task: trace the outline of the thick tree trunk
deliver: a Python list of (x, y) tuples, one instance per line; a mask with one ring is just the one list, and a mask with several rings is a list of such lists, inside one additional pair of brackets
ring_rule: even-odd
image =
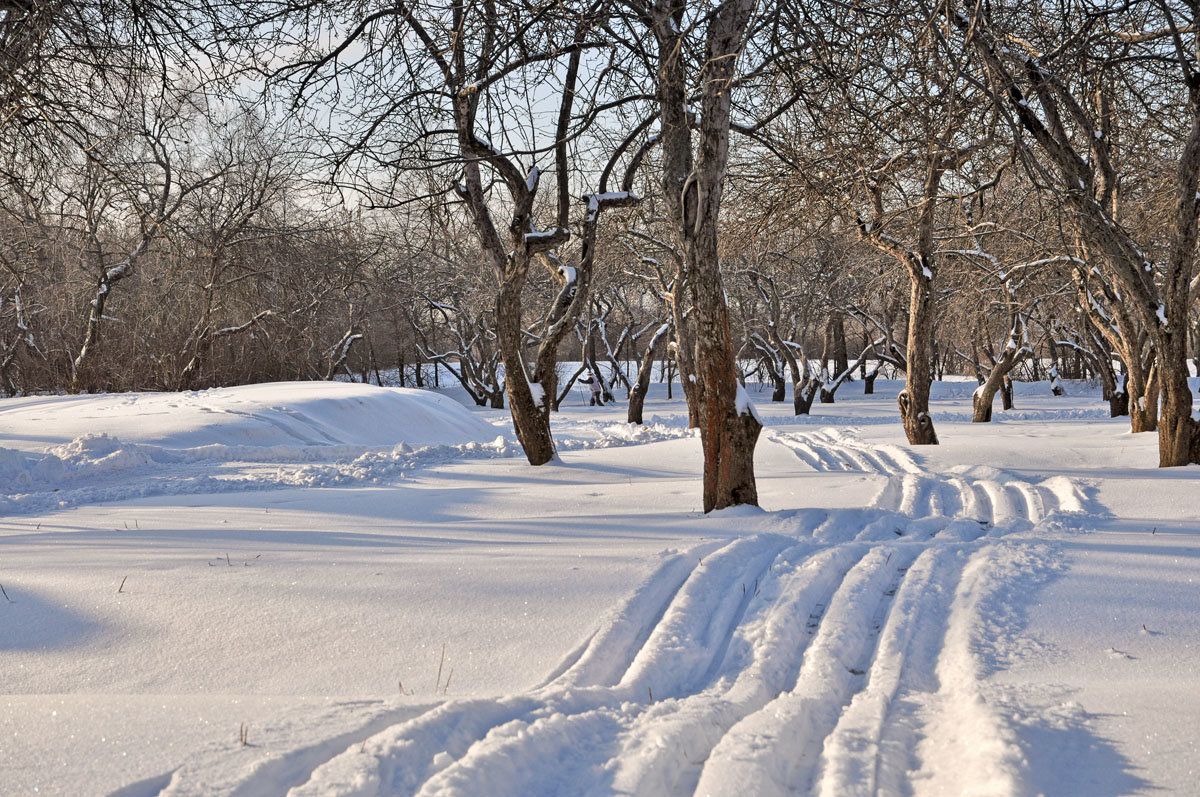
[(1176, 378), (1164, 379), (1162, 409), (1158, 425), (1160, 461), (1160, 467), (1180, 466), (1200, 462), (1200, 426), (1191, 416), (1192, 395), (1187, 383), (1185, 360), (1183, 370), (1172, 369), (1171, 373)]
[[(1154, 383), (1156, 395), (1161, 390), (1162, 406), (1158, 423), (1160, 467), (1173, 467), (1195, 463), (1200, 465), (1200, 426), (1192, 417), (1192, 395), (1188, 384), (1187, 329), (1176, 330), (1169, 327), (1158, 331), (1156, 338), (1156, 366), (1157, 378)], [(1179, 312), (1182, 318), (1185, 312)]]
[(555, 451), (550, 429), (548, 405), (551, 401), (540, 384), (536, 387), (544, 393), (539, 397), (535, 397), (525, 369), (522, 355), (521, 308), (520, 288), (525, 280), (504, 279), (498, 292), (495, 317), (497, 339), (505, 369), (505, 388), (516, 434), (530, 464), (535, 466), (547, 463), (555, 457)]
[(985, 390), (982, 384), (974, 393), (972, 399), (973, 410), (972, 423), (986, 423), (991, 422), (992, 418), (994, 397), (996, 392), (996, 388)]
[(659, 46), (658, 92), (664, 167), (663, 187), (688, 269), (688, 292), (693, 300), (693, 308), (684, 321), (694, 342), (702, 447), (704, 452), (703, 507), (705, 513), (733, 505), (759, 503), (754, 474), (754, 449), (762, 427), (738, 378), (718, 251), (719, 216), (729, 152), (732, 83), (745, 32), (756, 6), (754, 0), (722, 0), (708, 16), (705, 57), (698, 83), (702, 88), (694, 165), (688, 168), (693, 146), (686, 105), (686, 79), (679, 26), (684, 10), (682, 4), (660, 3), (655, 10), (655, 31)]
[(908, 329), (906, 386), (899, 394), (898, 401), (902, 421), (909, 443), (913, 445), (935, 445), (939, 442), (929, 411), (929, 399), (931, 384), (931, 364), (933, 349), (933, 314), (932, 271), (927, 269), (920, 272), (910, 270), (911, 285), (909, 322)]
[(697, 277), (692, 283), (695, 306), (697, 350), (697, 373), (700, 391), (701, 440), (704, 453), (703, 508), (706, 513), (733, 505), (758, 503), (753, 454), (762, 426), (749, 404), (748, 396), (738, 380), (718, 259), (716, 213), (714, 207), (711, 212), (712, 223), (704, 225), (688, 249), (689, 260), (695, 263)]

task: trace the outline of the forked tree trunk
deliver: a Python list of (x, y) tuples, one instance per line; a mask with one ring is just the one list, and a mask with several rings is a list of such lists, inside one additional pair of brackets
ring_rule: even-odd
[(1003, 410), (1008, 411), (1014, 409), (1014, 384), (1012, 379), (1006, 375), (1003, 379), (1000, 390)]
[(972, 397), (973, 410), (972, 423), (986, 423), (992, 420), (994, 397), (1001, 387), (1003, 382), (1003, 376), (997, 375), (994, 368), (993, 371), (981, 386), (977, 388)]
[(810, 414), (812, 405), (820, 384), (820, 380), (812, 379), (807, 379), (801, 382), (793, 384), (793, 394), (794, 414), (798, 416)]
[(972, 423), (991, 422), (995, 394), (1002, 390), (1006, 395), (1006, 409), (1011, 409), (1012, 391), (1012, 383), (1008, 376), (1027, 355), (1032, 354), (1031, 350), (1018, 344), (1017, 340), (1023, 336), (1023, 326), (1019, 316), (1016, 317), (1008, 342), (999, 358), (994, 361), (990, 372), (973, 394), (973, 412)]

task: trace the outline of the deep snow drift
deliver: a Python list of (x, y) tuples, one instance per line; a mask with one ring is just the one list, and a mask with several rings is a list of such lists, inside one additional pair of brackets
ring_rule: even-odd
[(0, 586), (0, 780), (5, 794), (693, 794), (1058, 794), (1195, 793), (1200, 693), (1194, 674), (1200, 606), (1200, 468), (1157, 470), (1154, 435), (1130, 435), (1085, 385), (1058, 399), (1043, 385), (1019, 385), (1017, 408), (987, 425), (969, 424), (971, 383), (937, 384), (933, 409), (943, 446), (907, 447), (895, 417), (896, 384), (880, 382), (878, 396), (863, 397), (853, 382), (804, 419), (750, 391), (767, 424), (756, 458), (763, 507), (699, 515), (699, 447), (680, 404), (654, 386), (644, 428), (622, 424), (624, 404), (590, 410), (576, 401), (554, 420), (561, 460), (535, 470), (519, 455), (506, 413), (468, 408), (441, 394), (343, 384), (291, 383), (189, 393), (0, 400)]

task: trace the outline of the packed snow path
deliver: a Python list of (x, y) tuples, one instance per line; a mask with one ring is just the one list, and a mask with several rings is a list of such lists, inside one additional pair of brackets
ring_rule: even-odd
[[(813, 470), (857, 470), (887, 477), (873, 507), (849, 510), (809, 510), (779, 516), (779, 532), (708, 543), (665, 559), (654, 575), (537, 689), (517, 696), (449, 701), (413, 719), (351, 741), (332, 757), (329, 744), (295, 752), (285, 768), (270, 761), (241, 783), (237, 794), (283, 792), (299, 795), (606, 794), (793, 794), (960, 793), (967, 787), (995, 794), (1021, 793), (1025, 762), (1003, 710), (984, 699), (979, 686), (988, 664), (981, 657), (1003, 624), (978, 612), (979, 603), (1056, 567), (1054, 548), (1028, 533), (1086, 508), (1084, 495), (1063, 476), (1031, 484), (1000, 473), (933, 474), (900, 447), (865, 445), (844, 433), (776, 433), (776, 438)], [(185, 778), (163, 788), (162, 794), (193, 793)]]

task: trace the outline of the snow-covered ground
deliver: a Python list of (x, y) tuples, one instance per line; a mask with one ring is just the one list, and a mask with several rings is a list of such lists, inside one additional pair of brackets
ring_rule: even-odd
[(1154, 435), (1131, 435), (1086, 385), (1055, 399), (1045, 385), (1018, 385), (1017, 408), (986, 425), (969, 424), (971, 381), (936, 384), (933, 411), (943, 446), (911, 449), (896, 422), (896, 384), (881, 382), (874, 397), (853, 382), (804, 419), (750, 391), (767, 424), (756, 458), (762, 508), (700, 514), (699, 440), (685, 428), (683, 405), (654, 387), (643, 428), (624, 425), (624, 404), (589, 409), (575, 396), (555, 421), (561, 461), (531, 469), (519, 454), (506, 412), (467, 408), (448, 395), (330, 383), (274, 384), (191, 393), (0, 399), (0, 794), (336, 794), (1060, 794), (1199, 793), (1200, 467), (1158, 470)]

